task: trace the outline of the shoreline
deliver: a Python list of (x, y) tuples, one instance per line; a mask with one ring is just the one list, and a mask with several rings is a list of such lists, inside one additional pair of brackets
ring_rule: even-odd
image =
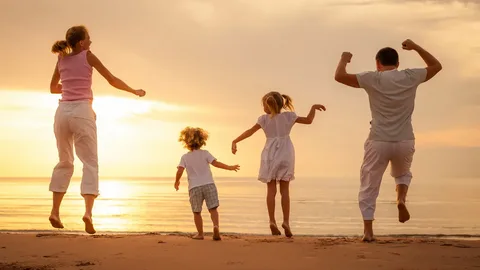
[[(96, 234), (90, 235), (83, 231), (65, 230), (0, 230), (0, 235), (5, 234), (16, 234), (23, 235), (21, 234), (31, 235), (35, 234), (40, 235), (50, 235), (54, 236), (59, 235), (86, 236), (146, 236), (150, 235), (167, 236), (190, 236), (195, 234), (197, 232), (167, 231), (157, 231), (153, 232), (149, 231), (111, 231), (97, 232)], [(480, 234), (376, 234), (375, 237), (386, 238), (417, 238), (440, 239), (476, 240), (480, 240)], [(294, 234), (294, 237), (309, 238), (359, 238), (363, 235), (357, 234)], [(221, 232), (221, 235), (225, 236), (244, 237), (268, 237), (272, 235), (268, 234), (246, 233), (225, 232)], [(207, 231), (204, 235), (211, 235), (211, 232)]]

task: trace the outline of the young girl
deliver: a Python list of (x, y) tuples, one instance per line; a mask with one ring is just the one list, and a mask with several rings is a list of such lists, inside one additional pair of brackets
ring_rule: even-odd
[[(294, 148), (289, 135), (292, 127), (295, 123), (306, 124), (311, 124), (315, 116), (315, 110), (325, 111), (324, 105), (313, 105), (307, 117), (298, 117), (293, 111), (293, 105), (290, 97), (276, 92), (269, 92), (262, 99), (265, 115), (260, 116), (256, 124), (242, 134), (232, 142), (232, 153), (235, 154), (237, 150), (237, 143), (251, 136), (261, 128), (264, 130), (267, 140), (261, 156), (261, 164), (258, 179), (262, 182), (267, 184), (267, 205), (270, 222), (270, 227), (272, 235), (281, 235), (276, 223), (275, 216), (275, 198), (277, 190), (277, 181), (280, 185), (280, 191), (282, 198), (282, 207), (284, 220), (282, 226), (287, 237), (292, 237), (289, 222), (290, 207), (289, 188), (289, 182), (294, 180), (294, 167), (295, 159)], [(290, 110), (282, 113), (282, 109)]]
[[(59, 161), (53, 171), (49, 189), (53, 194), (53, 204), (49, 221), (54, 228), (64, 228), (59, 215), (61, 202), (68, 188), (74, 169), (73, 145), (78, 158), (83, 162), (83, 174), (81, 184), (81, 194), (84, 198), (86, 211), (82, 219), (85, 224), (85, 232), (94, 235), (95, 231), (92, 220), (92, 210), (95, 199), (98, 195), (98, 166), (96, 116), (92, 108), (93, 95), (92, 90), (92, 67), (96, 69), (113, 87), (126, 91), (141, 97), (145, 95), (145, 90), (134, 90), (122, 81), (111, 74), (95, 55), (90, 50), (91, 41), (87, 29), (83, 26), (74, 26), (67, 30), (65, 40), (55, 42), (52, 48), (52, 52), (59, 55), (50, 84), (50, 90), (52, 94), (61, 94), (61, 99), (55, 115), (54, 129), (59, 157)], [(58, 84), (61, 79), (62, 84)]]
[(200, 240), (204, 240), (203, 227), (203, 222), (201, 214), (203, 202), (204, 200), (210, 213), (214, 228), (213, 233), (213, 240), (221, 240), (219, 229), (219, 217), (217, 209), (219, 206), (218, 193), (212, 175), (210, 168), (210, 164), (218, 168), (236, 171), (240, 169), (239, 165), (228, 166), (218, 161), (206, 150), (201, 150), (201, 147), (205, 145), (208, 138), (208, 133), (204, 130), (200, 128), (194, 128), (188, 127), (181, 131), (179, 139), (189, 151), (189, 152), (183, 155), (177, 168), (176, 179), (174, 186), (178, 192), (181, 178), (185, 169), (187, 170), (189, 189), (189, 194), (191, 207), (194, 214), (194, 221), (198, 232), (192, 239)]

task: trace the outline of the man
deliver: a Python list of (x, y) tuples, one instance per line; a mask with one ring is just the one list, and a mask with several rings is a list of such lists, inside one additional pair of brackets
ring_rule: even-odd
[(382, 177), (390, 161), (391, 163), (391, 174), (395, 179), (396, 184), (398, 216), (400, 222), (404, 223), (410, 219), (410, 215), (405, 205), (407, 192), (412, 176), (410, 169), (415, 149), (415, 139), (411, 119), (414, 108), (416, 90), (419, 84), (429, 80), (441, 70), (442, 66), (438, 60), (420, 46), (408, 39), (401, 44), (404, 50), (414, 50), (422, 57), (426, 64), (427, 68), (398, 70), (399, 60), (397, 51), (389, 47), (381, 49), (376, 56), (377, 71), (367, 72), (356, 74), (350, 74), (346, 72), (346, 65), (351, 62), (352, 54), (348, 52), (343, 53), (335, 74), (335, 80), (343, 84), (356, 88), (363, 88), (368, 93), (372, 118), (369, 136), (364, 145), (364, 159), (361, 168), (361, 184), (359, 194), (359, 205), (364, 221), (364, 235), (362, 240), (367, 242), (374, 241), (373, 226), (374, 214)]

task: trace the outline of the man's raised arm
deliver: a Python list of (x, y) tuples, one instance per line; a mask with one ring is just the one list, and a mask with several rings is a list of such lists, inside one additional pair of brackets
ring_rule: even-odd
[(352, 54), (348, 52), (343, 52), (335, 73), (335, 80), (340, 83), (344, 84), (351, 87), (360, 88), (360, 87), (359, 83), (355, 74), (351, 74), (347, 73), (346, 68), (347, 64), (351, 62)]

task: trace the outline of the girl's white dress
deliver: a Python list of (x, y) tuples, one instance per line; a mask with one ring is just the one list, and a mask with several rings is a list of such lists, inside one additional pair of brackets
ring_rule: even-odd
[(289, 181), (294, 180), (295, 153), (293, 144), (290, 138), (290, 132), (298, 116), (293, 112), (283, 112), (272, 117), (270, 115), (266, 114), (259, 117), (257, 122), (261, 127), (265, 133), (266, 137), (266, 143), (261, 155), (261, 162), (258, 179), (262, 182), (267, 183), (273, 180), (282, 181)]

